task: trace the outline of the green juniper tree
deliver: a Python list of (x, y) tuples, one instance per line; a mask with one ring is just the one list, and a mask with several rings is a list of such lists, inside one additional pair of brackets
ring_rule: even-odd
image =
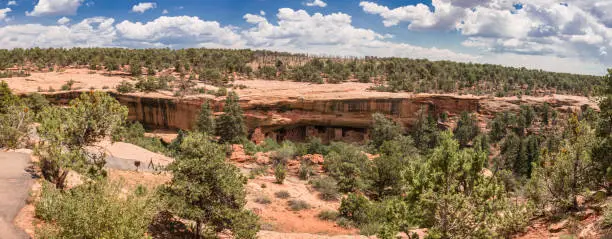
[(40, 114), (41, 121), (38, 130), (40, 136), (43, 140), (36, 150), (36, 154), (40, 156), (41, 171), (44, 177), (55, 184), (57, 188), (63, 189), (66, 177), (70, 169), (94, 176), (104, 175), (103, 167), (105, 163), (105, 152), (101, 149), (87, 150), (86, 147), (91, 146), (108, 136), (127, 119), (128, 109), (106, 93), (102, 92), (82, 93), (79, 98), (72, 100), (67, 108), (62, 108), (55, 106), (46, 107)]
[(201, 109), (197, 117), (194, 129), (198, 132), (203, 133), (205, 133), (209, 135), (214, 135), (215, 131), (215, 121), (211, 107), (208, 100), (205, 100), (203, 104), (201, 105)]
[(22, 139), (27, 136), (29, 127), (33, 120), (34, 115), (30, 108), (18, 97), (13, 94), (6, 83), (3, 80), (0, 84), (0, 148), (18, 148), (22, 143)]
[(543, 153), (542, 162), (535, 167), (532, 172), (530, 185), (532, 198), (536, 203), (546, 204), (551, 203), (555, 208), (563, 210), (575, 210), (579, 209), (577, 196), (586, 189), (592, 188), (596, 183), (596, 170), (592, 152), (596, 142), (595, 132), (585, 121), (578, 121), (577, 116), (575, 115), (569, 119), (566, 135), (558, 152), (548, 151)]
[(250, 211), (244, 209), (246, 192), (244, 187), (246, 179), (235, 166), (225, 162), (225, 153), (221, 146), (213, 142), (206, 134), (192, 133), (184, 138), (179, 148), (177, 159), (169, 167), (173, 174), (173, 179), (161, 189), (161, 194), (167, 203), (170, 211), (179, 217), (195, 221), (195, 238), (199, 238), (203, 230), (207, 236), (213, 234), (229, 229), (236, 238), (255, 238), (259, 228), (258, 217)]
[(371, 137), (371, 145), (375, 148), (379, 147), (386, 141), (392, 140), (397, 137), (401, 135), (403, 130), (401, 126), (392, 120), (379, 113), (376, 113), (372, 115), (372, 121)]
[(404, 173), (408, 184), (407, 199), (414, 200), (419, 209), (415, 216), (419, 217), (421, 226), (430, 227), (432, 238), (455, 238), (478, 237), (488, 235), (494, 235), (496, 227), (497, 212), (502, 209), (503, 187), (497, 182), (496, 178), (486, 178), (481, 173), (487, 159), (486, 155), (483, 151), (479, 152), (469, 149), (460, 150), (458, 142), (454, 140), (451, 132), (441, 133), (440, 145), (435, 148), (427, 159), (413, 166)]
[(464, 111), (461, 115), (457, 123), (457, 126), (454, 131), (454, 134), (459, 143), (460, 143), (461, 147), (465, 147), (480, 133), (480, 129), (477, 124), (477, 120), (474, 115)]
[(238, 102), (239, 102), (239, 98), (237, 94), (233, 91), (231, 91), (226, 98), (225, 103), (223, 107), (223, 114), (216, 120), (217, 128), (216, 134), (220, 136), (220, 142), (225, 143), (240, 143), (242, 139), (246, 136), (246, 128), (243, 113)]

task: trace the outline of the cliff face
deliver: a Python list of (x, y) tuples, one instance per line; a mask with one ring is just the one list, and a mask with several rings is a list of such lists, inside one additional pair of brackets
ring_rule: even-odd
[[(495, 112), (518, 109), (518, 104), (540, 104), (546, 101), (559, 110), (565, 110), (578, 107), (583, 103), (583, 99), (576, 100), (572, 98), (550, 97), (516, 99), (456, 96), (448, 95), (426, 95), (413, 95), (408, 97), (331, 99), (305, 99), (297, 97), (266, 101), (247, 99), (240, 100), (240, 104), (244, 111), (250, 134), (258, 127), (265, 136), (280, 139), (301, 140), (309, 136), (316, 136), (326, 140), (362, 141), (368, 137), (368, 130), (371, 120), (371, 114), (378, 112), (391, 116), (405, 127), (409, 127), (416, 119), (420, 109), (437, 114), (445, 112), (451, 116), (459, 114), (464, 111), (475, 112), (484, 118), (490, 118)], [(129, 119), (137, 121), (150, 128), (177, 129), (191, 129), (204, 98), (197, 98), (178, 99), (170, 97), (161, 97), (111, 93), (118, 101), (129, 108)], [(65, 92), (46, 95), (53, 103), (64, 104), (71, 99), (78, 97), (81, 92)], [(213, 110), (219, 114), (223, 108), (223, 98), (212, 100)]]

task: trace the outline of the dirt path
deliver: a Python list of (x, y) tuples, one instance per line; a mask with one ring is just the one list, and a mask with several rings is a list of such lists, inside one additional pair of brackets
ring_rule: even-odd
[(12, 239), (15, 238), (29, 238), (24, 232), (18, 229), (13, 225), (13, 221), (18, 212), (25, 204), (31, 184), (33, 182), (31, 174), (25, 171), (30, 160), (30, 156), (27, 154), (11, 152), (0, 152), (0, 238)]

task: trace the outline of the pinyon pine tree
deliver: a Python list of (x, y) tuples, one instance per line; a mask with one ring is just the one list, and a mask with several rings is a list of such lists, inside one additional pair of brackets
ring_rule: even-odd
[(67, 108), (52, 106), (44, 108), (40, 115), (41, 122), (38, 130), (40, 137), (45, 141), (37, 147), (36, 153), (40, 156), (41, 171), (44, 177), (55, 184), (57, 188), (63, 189), (66, 176), (71, 169), (83, 173), (87, 173), (91, 176), (99, 176), (99, 173), (104, 173), (103, 169), (105, 156), (104, 151), (93, 146), (94, 150), (86, 150), (86, 147), (91, 146), (108, 136), (127, 119), (128, 109), (106, 93), (102, 92), (82, 93), (79, 98), (72, 100)]
[(238, 103), (239, 99), (238, 95), (235, 92), (231, 91), (226, 98), (225, 103), (223, 108), (224, 114), (220, 116), (217, 121), (217, 133), (220, 137), (220, 142), (225, 143), (225, 142), (232, 143), (239, 143), (246, 135), (246, 128), (244, 120), (243, 112)]
[(246, 192), (244, 187), (246, 180), (237, 167), (225, 162), (225, 153), (221, 146), (215, 143), (205, 134), (194, 133), (185, 137), (180, 145), (177, 159), (169, 167), (173, 174), (173, 179), (161, 189), (161, 193), (166, 200), (171, 212), (182, 218), (195, 221), (196, 225), (195, 239), (200, 237), (203, 229), (206, 235), (213, 235), (229, 228), (235, 238), (255, 238), (259, 228), (258, 217), (250, 211), (244, 209)]
[(201, 106), (201, 109), (197, 117), (195, 128), (196, 131), (201, 133), (205, 133), (209, 135), (214, 135), (215, 131), (215, 123), (213, 113), (209, 103), (207, 99)]

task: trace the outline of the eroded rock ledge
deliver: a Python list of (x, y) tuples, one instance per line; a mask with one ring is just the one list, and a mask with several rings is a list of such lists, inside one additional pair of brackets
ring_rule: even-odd
[[(241, 98), (240, 104), (244, 111), (250, 134), (258, 127), (265, 136), (279, 139), (302, 140), (309, 136), (318, 136), (325, 140), (361, 141), (367, 137), (372, 114), (378, 112), (391, 116), (407, 128), (411, 126), (417, 118), (420, 109), (437, 114), (444, 112), (451, 116), (459, 114), (464, 111), (476, 112), (483, 123), (488, 118), (492, 118), (495, 113), (507, 110), (517, 110), (520, 104), (538, 105), (547, 102), (555, 109), (565, 112), (577, 109), (586, 103), (592, 107), (598, 107), (586, 97), (559, 95), (539, 97), (496, 97), (435, 94), (410, 94), (402, 93), (396, 95), (374, 96), (370, 95), (335, 98), (313, 97), (271, 97), (247, 95)], [(210, 100), (217, 115), (223, 110), (223, 97), (213, 98), (207, 96), (191, 97), (181, 99), (156, 95), (130, 94), (122, 94), (110, 92), (119, 102), (129, 108), (129, 119), (138, 121), (150, 128), (159, 129), (190, 129), (204, 100)], [(48, 93), (47, 96), (54, 104), (64, 104), (77, 97), (81, 92), (73, 91), (69, 92)]]

